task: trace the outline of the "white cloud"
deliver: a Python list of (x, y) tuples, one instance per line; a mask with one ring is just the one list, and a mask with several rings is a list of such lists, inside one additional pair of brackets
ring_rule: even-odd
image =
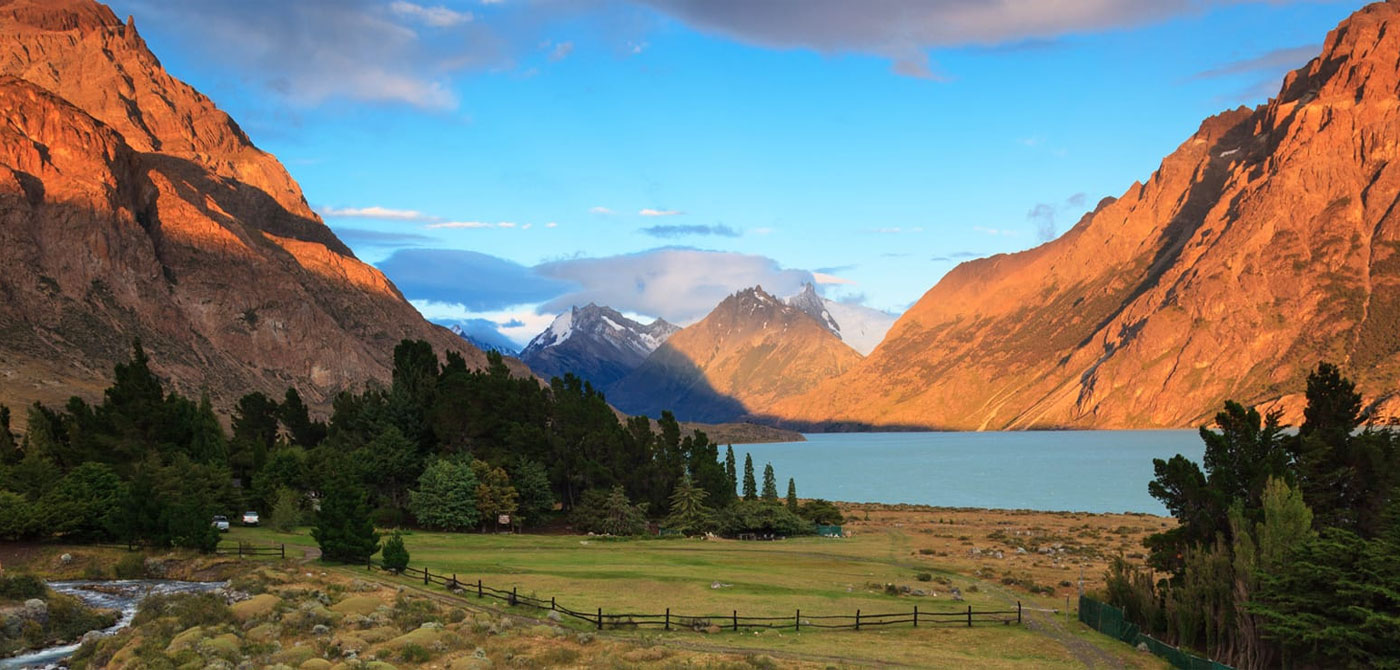
[(661, 248), (638, 253), (599, 258), (584, 258), (551, 262), (535, 266), (534, 271), (542, 276), (572, 282), (579, 287), (544, 303), (542, 308), (553, 313), (590, 302), (607, 305), (621, 311), (658, 316), (682, 325), (694, 322), (707, 314), (727, 296), (742, 289), (758, 285), (774, 295), (791, 295), (801, 290), (803, 283), (815, 281), (810, 271), (782, 268), (775, 260), (762, 256), (681, 248)]
[(595, 206), (591, 208), (590, 207), (589, 212), (596, 215), (610, 215), (614, 213), (612, 209), (602, 206)]
[(567, 57), (572, 51), (574, 47), (573, 42), (567, 41), (555, 45), (549, 55), (549, 60), (557, 62)]
[(426, 225), (425, 228), (432, 229), (488, 229), (493, 228), (504, 229), (517, 228), (516, 222), (499, 222), (463, 221), (446, 221)]
[(330, 218), (363, 218), (410, 221), (434, 221), (439, 219), (415, 210), (385, 208), (380, 206), (338, 208), (330, 206), (324, 206), (314, 210), (322, 216)]
[(982, 226), (973, 226), (972, 230), (988, 235), (1012, 237), (1021, 235), (1019, 231), (1004, 229), (993, 228)]
[(551, 221), (552, 222), (547, 222), (545, 225), (546, 228), (555, 228), (559, 225), (555, 222)]
[(676, 210), (646, 208), (639, 210), (638, 215), (646, 217), (652, 217), (675, 216), (680, 215), (684, 213)]
[(459, 12), (443, 6), (426, 7), (402, 0), (397, 0), (390, 4), (390, 9), (396, 14), (417, 20), (432, 27), (445, 28), (462, 24), (470, 21), (474, 18), (470, 12)]
[(759, 235), (768, 235), (773, 233), (776, 229), (769, 227), (759, 227), (748, 230), (748, 232), (752, 234)]
[(411, 304), (428, 320), (438, 322), (460, 322), (475, 319), (487, 320), (495, 324), (497, 331), (522, 348), (535, 336), (547, 328), (556, 316), (554, 313), (540, 312), (540, 304), (522, 304), (495, 310), (475, 311), (461, 304), (428, 300), (409, 300)]
[(814, 271), (812, 275), (816, 284), (825, 285), (854, 285), (858, 282), (849, 279), (829, 274)]
[(915, 227), (884, 227), (871, 229), (869, 232), (884, 234), (922, 233), (925, 229), (919, 225)]

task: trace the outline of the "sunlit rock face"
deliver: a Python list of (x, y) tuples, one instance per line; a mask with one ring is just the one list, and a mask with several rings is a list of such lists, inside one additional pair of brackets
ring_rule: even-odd
[(1364, 7), (1329, 34), (1320, 56), (1286, 78), (1276, 99), (1255, 109), (1236, 109), (1208, 119), (1146, 181), (1102, 202), (1061, 238), (1030, 250), (963, 263), (946, 276), (901, 317), (874, 353), (845, 374), (769, 408), (777, 418), (812, 424), (841, 422), (967, 429), (991, 429), (1065, 426), (1119, 428), (1196, 426), (1208, 420), (1226, 399), (1282, 408), (1287, 419), (1299, 420), (1306, 375), (1321, 359), (1339, 363), (1380, 414), (1391, 410), (1400, 372), (1400, 168), (1396, 158), (1400, 127), (1400, 3)]
[(158, 373), (187, 394), (208, 390), (221, 405), (252, 389), (279, 394), (290, 384), (321, 407), (336, 392), (389, 374), (393, 346), (403, 338), (426, 338), (439, 350), (459, 350), (471, 366), (484, 365), (484, 356), (460, 338), (423, 320), (378, 270), (358, 260), (309, 208), (300, 189), (275, 157), (256, 148), (233, 120), (200, 93), (166, 73), (130, 21), (122, 22), (105, 6), (85, 0), (0, 0), (0, 204), (0, 401), (16, 407), (37, 400), (60, 403), (72, 394), (92, 396), (109, 382), (112, 364), (128, 355), (132, 339), (140, 337)]

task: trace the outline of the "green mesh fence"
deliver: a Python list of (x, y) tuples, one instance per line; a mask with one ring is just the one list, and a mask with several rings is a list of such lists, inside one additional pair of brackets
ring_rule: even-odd
[(1125, 620), (1123, 611), (1116, 607), (1082, 596), (1079, 600), (1079, 618), (1081, 622), (1102, 633), (1134, 646), (1145, 645), (1151, 653), (1165, 659), (1175, 667), (1184, 670), (1234, 670), (1228, 666), (1183, 651), (1142, 633), (1137, 625)]

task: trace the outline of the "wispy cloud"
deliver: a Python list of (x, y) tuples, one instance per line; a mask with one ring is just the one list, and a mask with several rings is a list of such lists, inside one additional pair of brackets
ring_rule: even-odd
[(1321, 52), (1322, 44), (1310, 44), (1301, 46), (1277, 49), (1253, 57), (1232, 61), (1195, 74), (1191, 79), (1206, 79), (1264, 72), (1279, 74), (1301, 67)]
[(1087, 201), (1086, 193), (1080, 192), (1069, 196), (1061, 203), (1046, 202), (1036, 203), (1027, 214), (1027, 219), (1034, 225), (1038, 241), (1043, 243), (1054, 239), (1058, 236), (1057, 223), (1057, 217), (1062, 214), (1071, 213), (1084, 209)]
[(412, 233), (386, 232), (367, 229), (351, 228), (334, 228), (335, 235), (351, 247), (358, 246), (388, 248), (400, 247), (421, 246), (438, 241), (430, 236)]
[(574, 48), (574, 42), (566, 41), (554, 45), (550, 52), (548, 57), (550, 61), (555, 62), (560, 61), (568, 57)]
[(459, 12), (443, 6), (427, 7), (402, 0), (397, 0), (389, 5), (392, 12), (398, 15), (406, 17), (436, 28), (447, 28), (455, 26), (471, 21), (474, 16), (469, 12)]
[(1232, 0), (1061, 0), (1056, 2), (1014, 1), (983, 2), (964, 0), (882, 0), (878, 2), (853, 2), (849, 0), (803, 0), (800, 11), (792, 11), (793, 3), (734, 0), (640, 0), (700, 29), (752, 44), (781, 49), (804, 48), (823, 53), (855, 52), (871, 54), (888, 59), (897, 75), (937, 79), (939, 75), (927, 56), (930, 49), (971, 45), (984, 46), (1046, 42), (1062, 35), (1096, 32), (1142, 25), (1228, 3)]
[(675, 216), (683, 214), (683, 212), (677, 210), (646, 208), (639, 210), (638, 215), (646, 217), (654, 217)]
[(919, 225), (914, 227), (883, 227), (871, 229), (868, 232), (880, 234), (897, 234), (920, 233), (924, 232), (924, 228)]
[(813, 278), (816, 284), (825, 285), (854, 285), (858, 283), (853, 280), (817, 271), (813, 271)]
[(997, 236), (1004, 236), (1011, 237), (1018, 236), (1022, 233), (1014, 230), (994, 228), (984, 226), (976, 225), (972, 227), (973, 231), (988, 235)]
[[(506, 229), (517, 228), (518, 224), (514, 222), (492, 222), (470, 221), (443, 221), (445, 222), (434, 223), (426, 225), (425, 228), (432, 229)], [(529, 224), (526, 224), (523, 228), (528, 229)]]
[(741, 232), (723, 224), (713, 225), (662, 225), (652, 226), (640, 229), (641, 233), (660, 238), (673, 238), (687, 236), (714, 236), (735, 238), (741, 236)]
[(589, 209), (589, 213), (597, 215), (609, 215), (614, 214), (614, 210), (607, 207), (601, 206), (594, 206)]
[(330, 206), (324, 206), (314, 210), (325, 218), (359, 218), (404, 221), (435, 221), (440, 219), (415, 210), (386, 208), (379, 206), (338, 208)]

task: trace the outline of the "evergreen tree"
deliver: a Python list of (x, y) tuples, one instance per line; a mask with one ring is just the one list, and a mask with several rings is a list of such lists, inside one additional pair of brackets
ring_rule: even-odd
[(290, 436), (293, 443), (306, 448), (312, 448), (319, 444), (326, 434), (326, 425), (319, 422), (313, 422), (310, 418), (308, 409), (295, 388), (289, 387), (285, 393), (284, 400), (278, 408), (278, 417)]
[(518, 495), (517, 524), (523, 525), (537, 526), (544, 522), (554, 507), (555, 501), (548, 478), (547, 472), (544, 467), (529, 459), (522, 456), (516, 459), (508, 472), (509, 478)]
[(273, 529), (283, 533), (291, 533), (301, 521), (300, 495), (290, 488), (282, 487), (277, 490), (269, 519), (269, 524)]
[(463, 531), (476, 526), (480, 517), (477, 505), (477, 480), (472, 468), (467, 464), (452, 460), (442, 459), (433, 462), (425, 469), (418, 481), (418, 488), (410, 493), (410, 509), (420, 524), (433, 530)]
[(788, 483), (786, 499), (786, 505), (789, 510), (795, 514), (799, 512), (797, 493), (794, 479), (790, 478)]
[(366, 493), (350, 476), (342, 475), (333, 479), (325, 491), (316, 525), (311, 533), (321, 549), (323, 560), (346, 563), (365, 563), (379, 548), (379, 534), (375, 531), (366, 499)]
[(213, 409), (207, 390), (202, 395), (192, 427), (192, 436), (189, 452), (192, 459), (200, 463), (223, 465), (228, 464), (227, 440), (218, 418)]
[(743, 500), (752, 501), (757, 499), (757, 484), (755, 478), (753, 464), (750, 454), (746, 453), (744, 468), (743, 487)]
[(738, 480), (736, 460), (732, 444), (727, 446), (725, 461), (725, 471), (728, 482), (727, 484), (730, 494), (729, 499), (731, 500), (738, 496)]
[(775, 472), (770, 462), (765, 465), (763, 479), (762, 498), (765, 502), (774, 503), (778, 503), (778, 493)]
[(702, 533), (710, 529), (712, 525), (713, 511), (703, 503), (708, 495), (704, 489), (694, 485), (689, 476), (685, 476), (677, 485), (670, 499), (670, 513), (663, 522), (668, 529), (675, 530), (687, 535)]
[(17, 443), (14, 435), (11, 431), (11, 410), (6, 406), (0, 403), (0, 465), (8, 465), (17, 462), (20, 456)]
[(401, 533), (396, 530), (384, 543), (381, 555), (384, 569), (397, 573), (401, 573), (409, 566), (410, 556), (405, 546)]

